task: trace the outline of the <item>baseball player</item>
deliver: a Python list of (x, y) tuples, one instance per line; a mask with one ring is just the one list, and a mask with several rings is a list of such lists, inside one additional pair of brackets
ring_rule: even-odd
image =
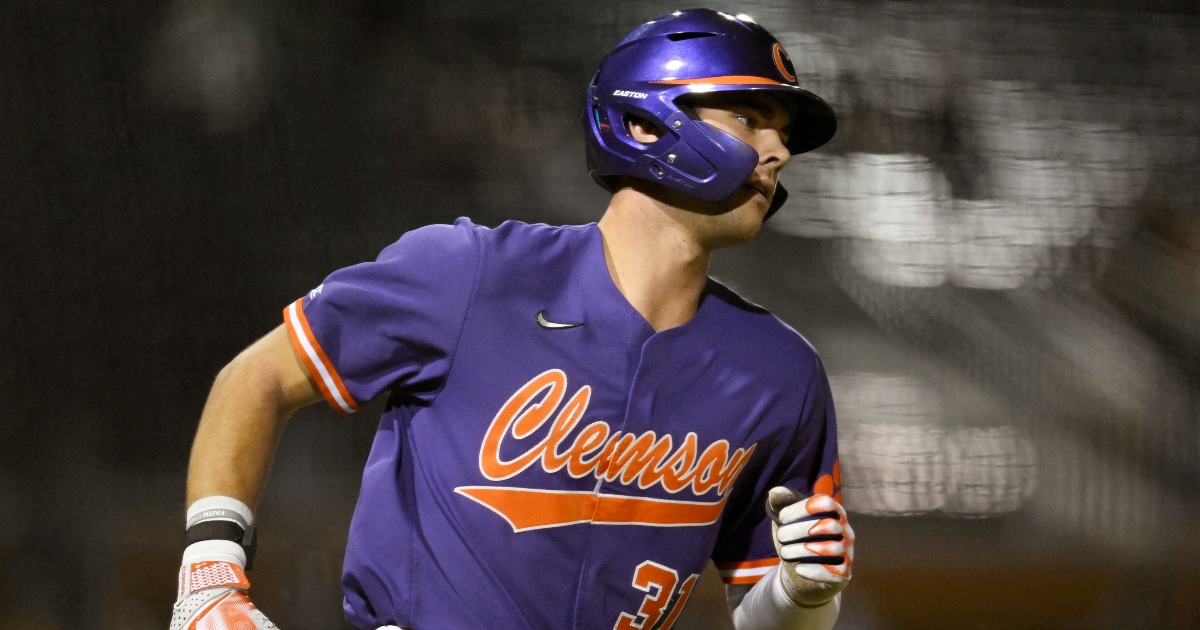
[(670, 630), (710, 558), (720, 570), (737, 630), (832, 627), (851, 571), (854, 537), (841, 504), (834, 413), (826, 376), (815, 349), (787, 325), (706, 275), (712, 250), (750, 240), (786, 198), (777, 178), (790, 156), (822, 146), (836, 131), (833, 112), (821, 99), (799, 87), (788, 54), (768, 32), (748, 19), (697, 8), (668, 15), (635, 28), (605, 57), (588, 90), (584, 121), (590, 175), (614, 196), (598, 224), (558, 227), (508, 222), (492, 230), (464, 220), (409, 231), (371, 262), (339, 270), (283, 311), (284, 324), (248, 348), (220, 372), (200, 421), (189, 468), (187, 538), (172, 629), (275, 628), (249, 600), (246, 572), (253, 555), (253, 517), (280, 432), (293, 410), (321, 399), (346, 415), (385, 392), (388, 400), (365, 470), (346, 550), (342, 584), (346, 617), (360, 628)]

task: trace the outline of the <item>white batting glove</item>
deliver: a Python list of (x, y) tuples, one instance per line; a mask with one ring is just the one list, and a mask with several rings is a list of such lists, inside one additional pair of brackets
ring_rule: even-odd
[(186, 548), (180, 573), (177, 600), (174, 606), (170, 630), (279, 630), (251, 602), (246, 592), (250, 585), (244, 572), (245, 553), (237, 543), (224, 540), (210, 540), (194, 543)]
[(787, 487), (774, 487), (769, 492), (767, 510), (772, 522), (774, 543), (782, 562), (778, 572), (788, 596), (798, 605), (809, 607), (823, 605), (831, 600), (846, 587), (851, 576), (855, 536), (843, 507), (829, 495), (815, 495), (805, 499)]

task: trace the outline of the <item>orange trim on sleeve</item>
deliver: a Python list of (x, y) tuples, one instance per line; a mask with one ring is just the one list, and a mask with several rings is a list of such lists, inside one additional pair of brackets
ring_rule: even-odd
[(358, 410), (359, 406), (346, 388), (341, 378), (312, 332), (302, 307), (302, 297), (284, 309), (283, 313), (285, 325), (294, 349), (304, 363), (327, 402), (336, 411), (344, 415)]
[(717, 567), (722, 581), (727, 584), (740, 585), (746, 585), (755, 584), (770, 572), (772, 568), (780, 564), (780, 559), (776, 557), (737, 562), (717, 563)]
[(757, 560), (736, 562), (720, 563), (716, 565), (719, 570), (727, 570), (744, 569), (777, 566), (781, 560), (777, 557), (771, 557)]
[(751, 576), (727, 577), (722, 576), (723, 583), (733, 585), (753, 585), (758, 583), (765, 576), (761, 575), (749, 575)]

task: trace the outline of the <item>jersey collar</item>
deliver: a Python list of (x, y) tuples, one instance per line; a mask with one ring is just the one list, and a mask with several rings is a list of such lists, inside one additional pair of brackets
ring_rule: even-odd
[[(701, 297), (701, 302), (695, 316), (685, 324), (656, 333), (647, 321), (629, 302), (616, 286), (609, 272), (605, 258), (602, 235), (596, 223), (589, 223), (574, 230), (571, 246), (575, 270), (575, 284), (581, 295), (585, 307), (586, 319), (596, 321), (631, 351), (639, 353), (648, 340), (687, 344), (684, 339), (699, 338), (710, 344), (713, 340), (710, 334), (722, 332), (724, 321), (716, 312), (720, 309), (720, 301), (709, 294), (714, 282), (710, 278)], [(693, 335), (693, 331), (705, 331), (707, 334)]]

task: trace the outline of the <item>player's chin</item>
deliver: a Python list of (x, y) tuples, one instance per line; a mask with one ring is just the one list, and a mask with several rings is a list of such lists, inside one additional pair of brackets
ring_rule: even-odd
[(770, 206), (770, 199), (758, 190), (748, 186), (743, 186), (731, 200), (736, 204), (728, 214), (729, 222), (731, 245), (742, 243), (752, 239), (761, 231), (765, 218)]
[(751, 240), (761, 231), (768, 204), (752, 200), (737, 206), (723, 214), (712, 218), (714, 224), (709, 236), (708, 243), (709, 249), (716, 249), (738, 245)]

